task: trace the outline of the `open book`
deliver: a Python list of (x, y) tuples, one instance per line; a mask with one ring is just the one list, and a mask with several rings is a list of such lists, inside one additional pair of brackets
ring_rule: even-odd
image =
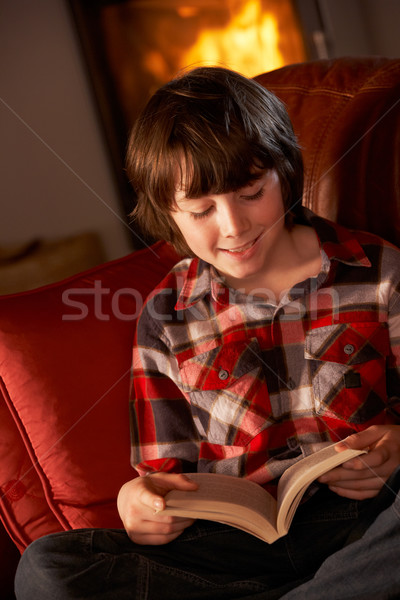
[(192, 473), (186, 474), (198, 484), (198, 490), (192, 491), (171, 490), (165, 497), (166, 507), (162, 512), (177, 516), (210, 520), (224, 523), (243, 530), (270, 544), (287, 533), (297, 508), (305, 492), (311, 483), (324, 473), (365, 451), (348, 449), (340, 452), (336, 451), (334, 443), (299, 461), (287, 469), (281, 477), (277, 489), (277, 500), (261, 486), (249, 480), (226, 475), (210, 473)]

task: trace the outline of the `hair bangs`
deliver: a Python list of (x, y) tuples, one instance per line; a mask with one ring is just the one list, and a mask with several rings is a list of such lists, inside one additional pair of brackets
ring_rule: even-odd
[(189, 136), (187, 131), (179, 141), (180, 150), (175, 154), (177, 163), (176, 176), (176, 189), (183, 190), (187, 198), (197, 198), (210, 194), (220, 194), (236, 190), (248, 184), (257, 168), (268, 168), (272, 166), (272, 159), (261, 152), (257, 152), (257, 144), (246, 139), (242, 135), (238, 135), (236, 141), (232, 144), (232, 132), (214, 132), (211, 127), (202, 137)]

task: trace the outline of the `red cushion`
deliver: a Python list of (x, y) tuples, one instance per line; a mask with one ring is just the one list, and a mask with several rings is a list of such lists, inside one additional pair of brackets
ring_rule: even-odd
[(129, 463), (128, 391), (132, 344), (136, 318), (146, 296), (179, 258), (165, 242), (153, 246), (55, 284), (29, 292), (0, 297), (0, 375), (1, 379), (0, 416), (0, 515), (13, 540), (22, 549), (33, 539), (56, 530), (85, 527), (121, 527), (116, 507), (116, 496), (121, 484), (135, 475)]
[(21, 552), (31, 541), (44, 534), (60, 530), (60, 524), (49, 508), (44, 495), (42, 485), (14, 421), (3, 398), (8, 396), (7, 390), (0, 379), (0, 485), (1, 489), (0, 502), (0, 515), (7, 532)]

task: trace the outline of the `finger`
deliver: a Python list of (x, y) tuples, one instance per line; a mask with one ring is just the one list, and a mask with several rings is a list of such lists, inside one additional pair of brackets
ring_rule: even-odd
[(150, 521), (145, 521), (141, 522), (140, 527), (128, 532), (129, 537), (136, 543), (141, 544), (148, 544), (152, 545), (161, 544), (165, 544), (179, 536), (185, 529), (193, 524), (195, 520), (191, 519), (173, 517), (169, 517), (169, 522)]
[(189, 477), (181, 473), (177, 474), (173, 473), (168, 473), (159, 472), (155, 473), (150, 473), (145, 477), (152, 481), (154, 488), (160, 495), (165, 495), (169, 491), (173, 489), (188, 490), (194, 490), (198, 488), (198, 485)]
[(371, 426), (364, 430), (353, 434), (336, 444), (336, 449), (340, 451), (348, 448), (359, 449), (368, 449), (372, 445), (376, 443), (384, 434), (386, 430), (379, 426)]
[(160, 473), (148, 474), (144, 479), (146, 485), (145, 485), (140, 498), (142, 503), (151, 508), (156, 512), (162, 511), (165, 507), (165, 503), (164, 496), (170, 491), (174, 489), (184, 490), (188, 491), (197, 489), (198, 485), (184, 474), (175, 474), (158, 472)]
[(339, 487), (329, 486), (331, 490), (340, 496), (353, 500), (363, 500), (372, 498), (378, 495), (379, 490), (373, 489), (362, 490), (341, 488)]
[(377, 468), (386, 463), (390, 462), (395, 453), (391, 453), (391, 446), (381, 443), (377, 443), (376, 446), (367, 453), (351, 459), (343, 463), (340, 467), (346, 470), (360, 470)]
[(141, 491), (139, 495), (139, 500), (143, 507), (144, 507), (151, 511), (151, 513), (146, 513), (146, 517), (150, 518), (150, 514), (163, 510), (165, 507), (165, 501), (162, 495), (156, 493), (153, 487), (144, 487)]
[(356, 469), (346, 468), (342, 466), (335, 468), (319, 477), (318, 480), (321, 483), (328, 483), (332, 484), (335, 482), (337, 482), (349, 480), (370, 478), (376, 474), (374, 470), (364, 466), (362, 469)]
[(379, 467), (387, 463), (390, 459), (390, 453), (383, 447), (379, 447), (372, 451), (367, 454), (351, 459), (342, 464), (341, 467), (342, 469), (350, 471), (361, 471), (367, 469), (374, 469)]
[(343, 482), (354, 481), (359, 481), (376, 479), (380, 481), (385, 481), (390, 475), (393, 470), (391, 462), (388, 462), (376, 467), (369, 467), (368, 464), (365, 468), (358, 470), (354, 470), (346, 469), (341, 467), (333, 470), (321, 476), (318, 480), (321, 483), (332, 485), (339, 485)]
[(374, 477), (370, 478), (351, 480), (344, 480), (336, 482), (329, 484), (330, 489), (337, 488), (351, 490), (349, 489), (360, 490), (377, 490), (381, 489), (385, 482), (385, 478), (379, 477)]

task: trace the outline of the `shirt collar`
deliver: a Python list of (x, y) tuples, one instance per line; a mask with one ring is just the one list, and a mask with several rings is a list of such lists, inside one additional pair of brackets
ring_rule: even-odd
[(336, 260), (352, 266), (367, 267), (371, 267), (371, 263), (353, 232), (349, 229), (318, 216), (310, 210), (303, 207), (304, 222), (312, 226), (315, 230), (319, 239), (321, 248), (326, 254), (330, 261)]
[[(318, 216), (310, 210), (303, 206), (303, 224), (311, 225), (316, 231), (320, 244), (322, 254), (327, 256), (329, 263), (335, 260), (355, 267), (370, 267), (371, 264), (362, 247), (352, 232), (344, 227)], [(211, 292), (212, 299), (221, 304), (229, 304), (230, 292), (213, 266), (198, 258), (194, 258), (190, 262), (175, 308), (177, 310), (183, 310), (192, 306)], [(329, 270), (323, 255), (323, 269), (325, 273)]]
[(186, 309), (194, 305), (211, 291), (211, 295), (214, 300), (222, 304), (229, 304), (229, 300), (231, 291), (224, 283), (223, 279), (218, 273), (213, 266), (198, 258), (192, 258), (185, 277), (184, 282), (175, 307), (176, 311)]

